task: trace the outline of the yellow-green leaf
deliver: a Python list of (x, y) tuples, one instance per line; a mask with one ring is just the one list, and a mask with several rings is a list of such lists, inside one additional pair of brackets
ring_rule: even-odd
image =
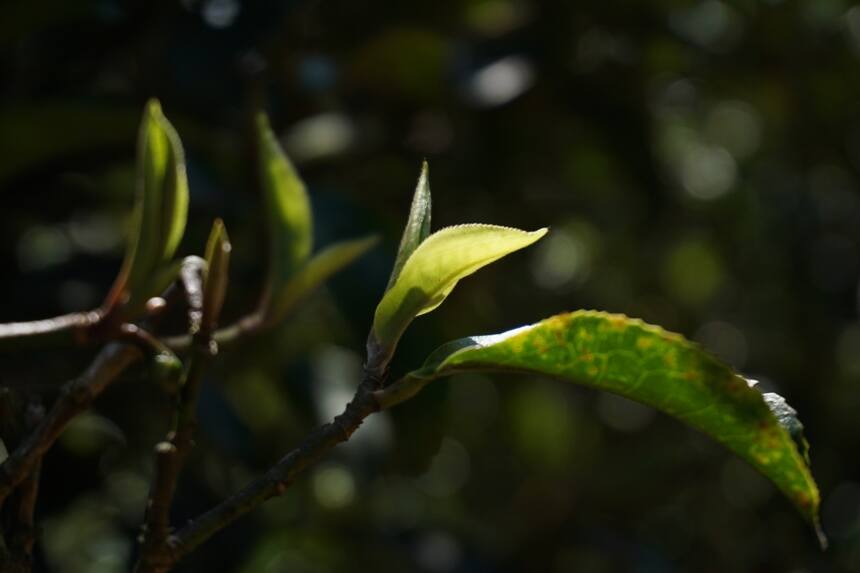
[(532, 232), (506, 227), (477, 224), (471, 224), (445, 228), (429, 236), (412, 253), (405, 263), (394, 284), (384, 295), (376, 310), (370, 339), (368, 344), (374, 368), (388, 363), (401, 335), (415, 317), (431, 311), (440, 305), (460, 280), (487, 265), (540, 239), (548, 230), (542, 229)]

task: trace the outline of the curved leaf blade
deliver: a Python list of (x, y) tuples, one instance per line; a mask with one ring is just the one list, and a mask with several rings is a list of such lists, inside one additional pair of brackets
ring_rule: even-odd
[(307, 260), (312, 251), (312, 217), (309, 199), (303, 182), (292, 164), (283, 151), (275, 136), (265, 115), (261, 113), (257, 119), (258, 150), (259, 160), (258, 166), (260, 179), (263, 189), (264, 201), (269, 231), (270, 257), (270, 287), (275, 291)]
[(431, 235), (418, 246), (407, 260), (394, 284), (385, 294), (376, 309), (369, 347), (370, 353), (381, 364), (387, 363), (405, 329), (414, 318), (433, 310), (441, 304), (460, 280), (481, 268), (507, 255), (532, 244), (538, 240), (547, 232), (546, 228), (531, 232), (513, 228), (492, 225), (470, 224), (445, 228)]
[(424, 160), (414, 194), (407, 222), (401, 240), (396, 258), (386, 290), (390, 289), (396, 281), (405, 263), (418, 246), (430, 235), (431, 219), (431, 196), (429, 184), (429, 164)]
[(773, 412), (768, 400), (745, 379), (702, 349), (678, 335), (625, 316), (591, 311), (579, 311), (553, 317), (536, 324), (498, 335), (465, 339), (440, 347), (421, 368), (384, 391), (383, 405), (389, 406), (413, 395), (432, 379), (465, 371), (510, 371), (540, 374), (615, 393), (656, 408), (709, 435), (749, 463), (777, 486), (815, 527), (823, 543), (818, 522), (819, 493), (804, 455), (797, 447), (790, 431), (777, 416), (786, 415), (790, 424), (797, 421), (782, 400), (779, 411)]
[(314, 256), (287, 281), (278, 292), (272, 296), (271, 305), (265, 314), (267, 323), (274, 323), (280, 321), (300, 302), (333, 275), (356, 260), (378, 243), (378, 237), (372, 236), (359, 239), (338, 243), (324, 249)]

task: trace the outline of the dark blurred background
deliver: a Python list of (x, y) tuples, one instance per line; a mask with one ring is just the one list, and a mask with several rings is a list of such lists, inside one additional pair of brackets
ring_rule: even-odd
[[(179, 571), (283, 572), (402, 571), (429, 572), (860, 572), (860, 325), (857, 321), (860, 268), (860, 7), (841, 0), (598, 2), (482, 0), (384, 2), (192, 0), (156, 2), (5, 0), (0, 12), (0, 321), (35, 319), (98, 306), (119, 266), (132, 201), (135, 130), (145, 99), (156, 96), (184, 139), (193, 201), (182, 253), (200, 253), (213, 217), (224, 217), (235, 246), (226, 318), (237, 318), (254, 306), (264, 273), (265, 239), (250, 140), (253, 113), (264, 108), (309, 185), (319, 245), (378, 232), (383, 243), (301, 307), (289, 324), (235, 348), (211, 369), (201, 403), (199, 440), (180, 488), (175, 520), (180, 525), (262, 471), (313, 427), (339, 410), (359, 380), (364, 339), (387, 278), (422, 158), (430, 160), (435, 228), (468, 221), (553, 229), (548, 238), (465, 281), (438, 311), (413, 323), (394, 365), (394, 375), (418, 365), (435, 346), (455, 337), (501, 331), (566, 310), (591, 308), (628, 313), (687, 335), (791, 401), (806, 424), (831, 550), (820, 553), (811, 530), (769, 483), (720, 447), (671, 419), (621, 399), (538, 378), (465, 376), (434, 384), (411, 402), (374, 418), (351, 441), (305, 475), (288, 493), (235, 524), (179, 567)], [(151, 471), (151, 448), (168, 426), (169, 406), (144, 365), (135, 368), (69, 429), (45, 461), (37, 569), (65, 573), (126, 571), (133, 556)], [(57, 387), (85, 367), (91, 350), (0, 354), (0, 383), (53, 397)]]

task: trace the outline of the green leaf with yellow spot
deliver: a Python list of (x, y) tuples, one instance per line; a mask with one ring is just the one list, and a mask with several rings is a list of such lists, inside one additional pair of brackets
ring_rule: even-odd
[(384, 367), (390, 359), (402, 334), (414, 318), (431, 311), (439, 306), (462, 278), (470, 275), (479, 269), (507, 255), (532, 244), (546, 234), (547, 228), (531, 232), (507, 227), (479, 224), (468, 224), (444, 228), (423, 240), (411, 254), (403, 265), (394, 283), (385, 294), (376, 309), (372, 328), (368, 343), (370, 368)]
[(498, 335), (466, 338), (446, 344), (430, 355), (423, 367), (390, 386), (381, 395), (382, 406), (387, 407), (410, 397), (432, 380), (442, 376), (471, 371), (507, 371), (540, 374), (611, 392), (653, 407), (709, 435), (748, 462), (778, 487), (816, 529), (823, 544), (824, 540), (818, 525), (819, 493), (809, 468), (805, 451), (799, 449), (797, 444), (805, 444), (793, 410), (779, 396), (763, 395), (751, 383), (701, 348), (678, 335), (625, 316), (591, 311), (580, 311), (553, 317), (538, 323)]

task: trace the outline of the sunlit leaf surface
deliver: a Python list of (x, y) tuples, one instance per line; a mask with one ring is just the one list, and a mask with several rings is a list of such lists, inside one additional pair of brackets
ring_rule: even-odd
[(373, 333), (384, 354), (390, 354), (405, 329), (415, 317), (431, 311), (440, 305), (460, 280), (487, 265), (540, 239), (548, 230), (542, 229), (532, 232), (506, 227), (477, 224), (470, 224), (445, 228), (431, 235), (416, 248), (404, 265), (394, 284), (386, 293), (376, 309), (373, 328)]
[(446, 344), (431, 355), (423, 367), (393, 386), (389, 394), (395, 402), (415, 393), (421, 386), (438, 377), (466, 371), (510, 371), (542, 374), (617, 394), (656, 408), (711, 436), (748, 462), (776, 485), (817, 529), (819, 494), (803, 452), (799, 451), (794, 438), (802, 427), (784, 400), (767, 399), (745, 379), (701, 348), (678, 335), (624, 316), (590, 311), (579, 311), (550, 318), (536, 324), (497, 335), (467, 338)]

